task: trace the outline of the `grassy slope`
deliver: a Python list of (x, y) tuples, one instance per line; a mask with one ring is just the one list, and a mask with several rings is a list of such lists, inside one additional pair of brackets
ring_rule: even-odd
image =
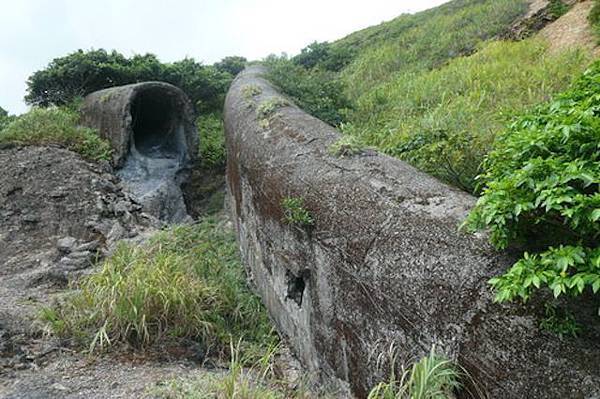
[[(348, 106), (339, 111), (344, 117), (343, 123), (337, 123), (345, 133), (358, 137), (365, 145), (374, 146), (391, 155), (401, 158), (449, 183), (471, 192), (477, 192), (475, 177), (481, 172), (480, 166), (484, 156), (488, 153), (496, 136), (513, 117), (562, 90), (589, 64), (590, 60), (584, 52), (572, 49), (562, 54), (551, 54), (541, 39), (531, 38), (518, 43), (496, 40), (511, 24), (527, 11), (527, 0), (453, 0), (439, 7), (412, 15), (404, 15), (385, 23), (356, 32), (332, 44), (331, 54), (351, 53), (351, 61), (333, 79), (342, 87)], [(323, 79), (330, 71), (322, 72), (319, 67), (306, 72), (299, 66), (287, 66), (280, 62), (271, 64), (273, 72), (271, 78), (303, 106), (319, 94), (302, 81)], [(330, 123), (337, 121), (310, 107), (305, 108)], [(337, 100), (339, 96), (335, 91), (327, 94)]]

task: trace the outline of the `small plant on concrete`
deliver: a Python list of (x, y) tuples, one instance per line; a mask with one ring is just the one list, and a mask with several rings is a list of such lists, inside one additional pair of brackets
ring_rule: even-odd
[(266, 118), (267, 120), (271, 116), (280, 108), (290, 105), (289, 101), (283, 98), (279, 97), (272, 97), (272, 98), (265, 100), (258, 105), (257, 112), (257, 116), (262, 119)]
[(243, 87), (241, 91), (243, 98), (248, 101), (252, 99), (252, 98), (261, 94), (262, 93), (262, 89), (257, 85), (253, 84), (248, 84)]
[[(430, 354), (413, 365), (410, 369), (404, 370), (398, 376), (396, 371), (392, 366), (389, 381), (380, 383), (374, 387), (368, 395), (368, 399), (447, 399), (452, 393), (456, 389), (460, 387), (459, 378), (460, 373), (456, 369), (452, 362), (441, 356), (435, 353), (435, 348), (432, 348)], [(395, 363), (395, 356), (390, 360)]]
[(544, 319), (540, 322), (540, 327), (545, 330), (558, 335), (561, 339), (565, 337), (577, 337), (581, 329), (581, 327), (576, 321), (572, 314), (566, 310), (555, 306), (551, 304), (546, 304), (545, 315)]
[(355, 136), (346, 135), (341, 137), (338, 141), (329, 146), (328, 151), (330, 154), (339, 157), (350, 157), (354, 155), (360, 154), (365, 148), (365, 144), (359, 138)]
[(314, 225), (314, 220), (308, 210), (304, 209), (304, 202), (302, 198), (294, 197), (287, 197), (282, 200), (282, 206), (284, 213), (284, 218), (285, 222), (291, 225), (306, 227)]

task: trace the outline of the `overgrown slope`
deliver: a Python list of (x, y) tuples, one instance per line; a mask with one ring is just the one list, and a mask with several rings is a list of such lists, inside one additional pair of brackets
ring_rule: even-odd
[[(454, 0), (436, 8), (411, 15), (404, 15), (385, 23), (356, 32), (334, 43), (313, 43), (292, 59), (271, 57), (267, 60), (272, 72), (270, 78), (309, 112), (338, 127), (345, 133), (358, 137), (363, 143), (405, 160), (447, 182), (471, 192), (478, 192), (475, 178), (481, 171), (480, 166), (484, 156), (488, 153), (496, 135), (510, 119), (526, 109), (549, 98), (566, 87), (591, 61), (588, 53), (574, 48), (561, 52), (549, 51), (547, 43), (541, 38), (534, 37), (518, 42), (499, 40), (527, 12), (530, 2), (526, 0), (492, 1)], [(569, 7), (558, 0), (551, 0), (546, 15), (556, 19)]]

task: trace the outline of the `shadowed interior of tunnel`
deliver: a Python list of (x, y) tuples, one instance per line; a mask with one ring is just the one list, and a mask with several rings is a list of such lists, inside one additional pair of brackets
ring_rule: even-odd
[(182, 110), (177, 105), (173, 96), (169, 96), (163, 89), (148, 89), (138, 94), (133, 103), (131, 110), (133, 135), (132, 140), (132, 154), (136, 151), (141, 155), (151, 158), (167, 158), (176, 159), (185, 157), (186, 147)]

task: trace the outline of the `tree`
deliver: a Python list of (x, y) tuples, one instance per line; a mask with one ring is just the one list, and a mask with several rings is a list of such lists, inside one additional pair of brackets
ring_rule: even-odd
[[(38, 106), (61, 105), (69, 104), (75, 99), (104, 88), (144, 81), (165, 81), (181, 88), (202, 111), (212, 111), (220, 108), (227, 89), (233, 77), (231, 73), (213, 66), (205, 66), (191, 58), (171, 63), (161, 63), (154, 54), (136, 55), (129, 59), (116, 51), (108, 52), (101, 49), (86, 51), (79, 50), (66, 56), (54, 59), (45, 69), (36, 72), (27, 80), (28, 92), (25, 98), (27, 103)], [(227, 67), (232, 68), (236, 59), (226, 61)]]
[(245, 68), (247, 62), (246, 58), (238, 56), (229, 56), (224, 58), (219, 62), (215, 63), (214, 65), (219, 71), (226, 72), (234, 76), (235, 76)]

